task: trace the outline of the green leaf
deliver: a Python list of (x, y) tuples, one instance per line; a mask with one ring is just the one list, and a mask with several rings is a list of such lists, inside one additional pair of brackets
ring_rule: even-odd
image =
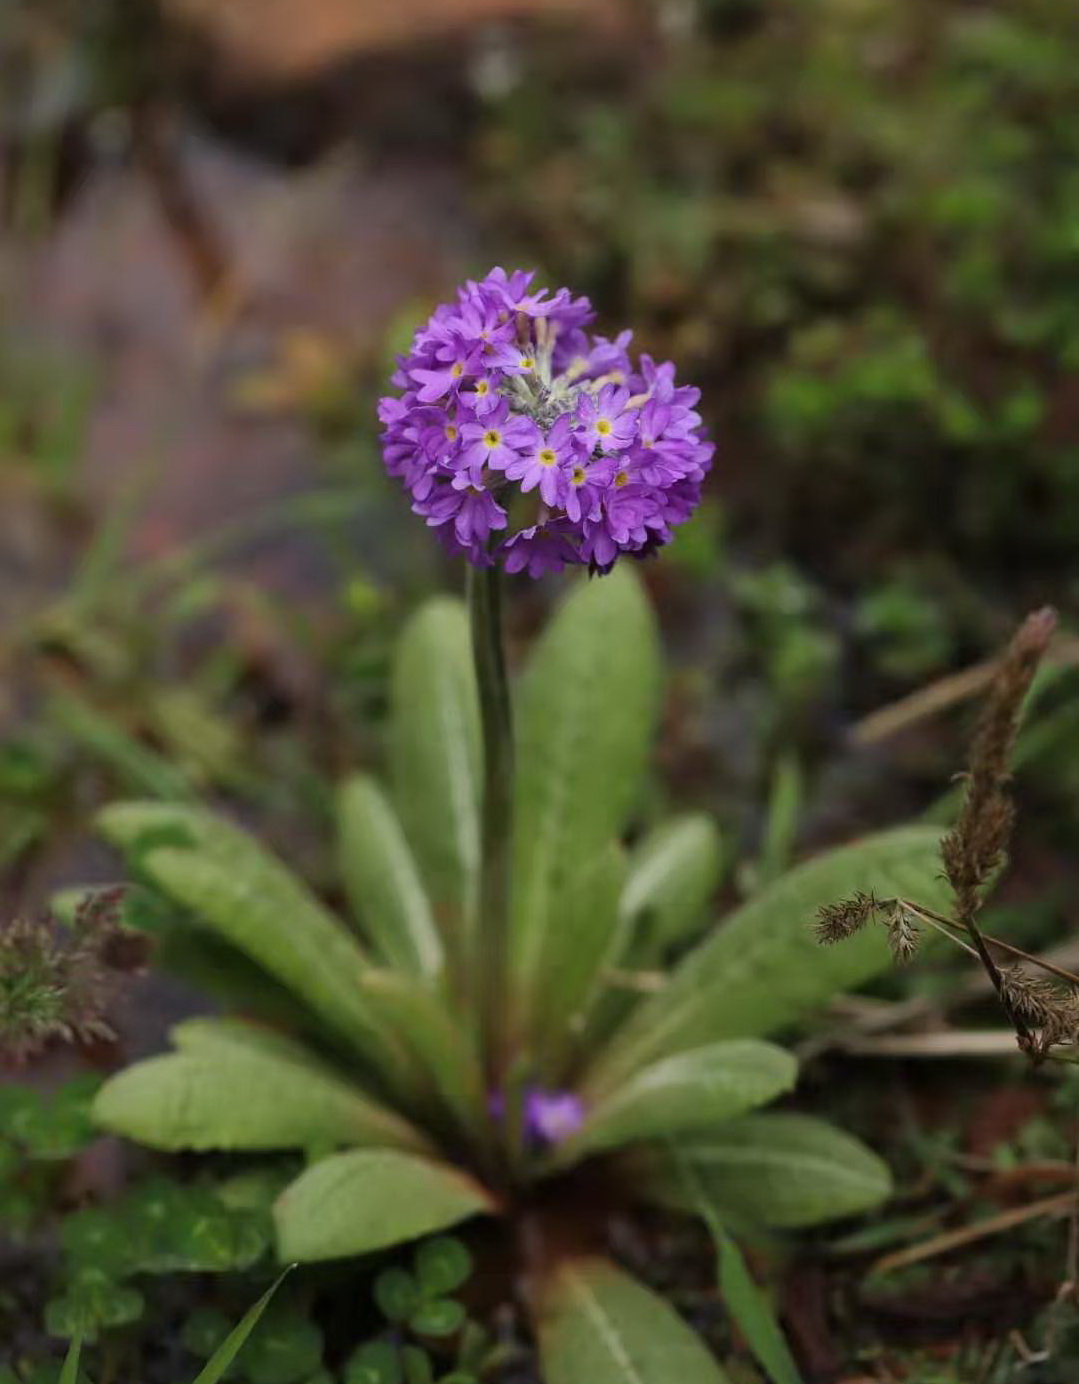
[(342, 876), (354, 912), (382, 959), (408, 974), (436, 977), (443, 965), (442, 941), (413, 855), (394, 810), (376, 781), (365, 775), (355, 775), (341, 788), (338, 801), (339, 855)]
[(725, 1229), (693, 1166), (681, 1157), (678, 1145), (673, 1139), (668, 1145), (670, 1160), (681, 1179), (687, 1201), (707, 1225), (716, 1249), (718, 1282), (725, 1305), (756, 1358), (773, 1384), (804, 1384), (767, 1296), (753, 1278), (736, 1243)]
[(604, 972), (618, 962), (628, 931), (618, 907), (626, 872), (625, 853), (613, 844), (585, 861), (577, 876), (567, 884), (560, 927), (549, 930), (537, 978), (537, 993), (543, 996), (532, 1031), (537, 1048), (542, 1056), (546, 1078), (553, 1083), (560, 1080), (562, 1060), (568, 1051), (581, 1048), (589, 1018), (604, 991)]
[(263, 1211), (228, 1206), (215, 1188), (173, 1182), (157, 1177), (136, 1188), (118, 1205), (116, 1214), (120, 1217), (128, 1237), (133, 1264), (140, 1273), (167, 1274), (179, 1272), (218, 1272), (247, 1269), (264, 1256), (270, 1241), (269, 1216)]
[(260, 1330), (244, 1348), (242, 1359), (243, 1372), (250, 1384), (299, 1384), (322, 1365), (323, 1335), (317, 1324), (296, 1307), (280, 1310), (274, 1306), (266, 1317)]
[(466, 1246), (457, 1237), (441, 1236), (423, 1242), (416, 1251), (415, 1260), (416, 1275), (425, 1294), (432, 1296), (440, 1296), (455, 1291), (466, 1282), (472, 1271), (472, 1258)]
[(719, 1282), (724, 1301), (741, 1334), (773, 1384), (802, 1384), (802, 1379), (768, 1299), (751, 1275), (737, 1245), (729, 1235), (718, 1228), (714, 1233), (719, 1261)]
[(89, 702), (70, 692), (58, 692), (49, 699), (46, 722), (77, 742), (97, 760), (109, 766), (121, 781), (125, 792), (147, 793), (166, 800), (190, 800), (193, 795), (192, 785), (187, 775), (171, 761), (133, 736), (117, 721), (97, 709)]
[(405, 1322), (419, 1306), (421, 1299), (420, 1290), (413, 1276), (400, 1267), (393, 1267), (379, 1274), (374, 1283), (373, 1294), (380, 1310), (390, 1323)]
[(475, 900), (480, 853), (481, 752), (478, 704), (467, 617), (461, 602), (438, 597), (427, 602), (409, 621), (398, 645), (392, 678), (389, 754), (393, 798), (407, 838), (415, 853), (438, 922), (458, 938), (468, 929)]
[(463, 1327), (457, 1349), (457, 1369), (471, 1375), (478, 1375), (484, 1371), (494, 1348), (493, 1338), (490, 1331), (471, 1317)]
[(396, 1348), (387, 1342), (376, 1341), (366, 1343), (357, 1348), (349, 1358), (344, 1375), (344, 1384), (402, 1384), (402, 1371), (400, 1354)]
[(493, 1213), (496, 1205), (488, 1192), (468, 1176), (444, 1164), (402, 1153), (362, 1150), (333, 1155), (309, 1167), (281, 1196), (274, 1210), (282, 1258), (308, 1261), (363, 1254), (446, 1228), (473, 1215)]
[(642, 1069), (612, 1094), (592, 1106), (581, 1130), (558, 1147), (557, 1160), (564, 1165), (585, 1155), (624, 1144), (706, 1129), (765, 1103), (793, 1087), (797, 1074), (796, 1059), (779, 1047), (757, 1040), (729, 1040), (689, 1050)]
[(538, 1330), (543, 1378), (547, 1384), (670, 1384), (726, 1384), (727, 1376), (697, 1335), (663, 1299), (608, 1262), (598, 1258), (583, 1258), (560, 1262), (539, 1285)]
[(277, 1029), (256, 1021), (235, 1017), (195, 1017), (180, 1022), (170, 1029), (169, 1036), (177, 1050), (185, 1054), (210, 1055), (224, 1051), (226, 1055), (235, 1054), (266, 1058), (288, 1063), (318, 1074), (324, 1074), (329, 1070), (319, 1057), (300, 1042)]
[(98, 1137), (91, 1115), (92, 1101), (101, 1084), (101, 1078), (94, 1075), (73, 1078), (47, 1097), (26, 1088), (12, 1087), (0, 1093), (0, 1127), (8, 1137), (21, 1146), (28, 1159), (45, 1161), (67, 1161)]
[(865, 889), (883, 897), (908, 895), (935, 909), (947, 906), (947, 890), (940, 878), (939, 833), (919, 825), (885, 832), (809, 860), (754, 897), (685, 958), (661, 993), (639, 1005), (599, 1059), (587, 1082), (592, 1090), (602, 1093), (616, 1088), (629, 1073), (658, 1058), (723, 1038), (764, 1035), (789, 1025), (826, 1002), (834, 994), (860, 984), (891, 964), (885, 930), (870, 926), (849, 941), (827, 948), (816, 940), (813, 924), (817, 909)]
[[(763, 1113), (726, 1122), (709, 1135), (680, 1140), (678, 1164), (672, 1162), (669, 1149), (651, 1148), (632, 1152), (626, 1162), (627, 1171), (645, 1197), (682, 1210), (697, 1211), (703, 1198), (721, 1220), (737, 1225), (759, 1225), (790, 1228), (814, 1225), (869, 1210), (887, 1199), (893, 1187), (888, 1166), (860, 1142), (824, 1121), (792, 1113)], [(686, 1197), (687, 1169), (693, 1180), (693, 1196)]]
[(706, 814), (693, 814), (676, 818), (657, 827), (634, 848), (620, 904), (622, 915), (635, 929), (627, 964), (646, 966), (658, 963), (670, 949), (679, 946), (701, 929), (708, 904), (721, 879), (723, 855), (719, 834), (713, 819)]
[(136, 865), (166, 896), (190, 910), (202, 924), (225, 938), (309, 1004), (319, 1018), (360, 1051), (402, 1080), (402, 1056), (363, 1003), (360, 986), (367, 966), (359, 945), (299, 880), (240, 828), (205, 810), (164, 804), (136, 803), (109, 806), (98, 817), (104, 836), (132, 856)]
[(113, 1209), (98, 1207), (86, 1207), (64, 1216), (60, 1230), (61, 1243), (68, 1259), (81, 1264), (92, 1265), (119, 1278), (130, 1272), (134, 1266), (136, 1249), (122, 1215)]
[(82, 1344), (82, 1338), (81, 1333), (75, 1335), (70, 1346), (60, 1375), (59, 1384), (76, 1384), (79, 1373), (79, 1366)]
[(222, 1005), (241, 1011), (247, 1017), (281, 1026), (298, 1033), (318, 1030), (317, 1019), (295, 994), (236, 947), (203, 927), (196, 926), (190, 914), (149, 889), (138, 889), (139, 898), (154, 900), (163, 916), (146, 927), (156, 938), (154, 966), (176, 976), (215, 999)]
[(561, 969), (560, 952), (571, 955), (577, 940), (561, 925), (567, 889), (582, 866), (619, 837), (640, 792), (658, 712), (660, 663), (654, 618), (638, 579), (625, 568), (601, 579), (577, 583), (542, 637), (520, 686), (516, 710), (517, 752), (512, 960), (513, 1007), (527, 1030), (546, 997), (544, 977)]
[(95, 1101), (94, 1114), (101, 1126), (155, 1148), (174, 1150), (305, 1148), (312, 1145), (369, 1144), (418, 1150), (427, 1147), (424, 1137), (394, 1113), (378, 1105), (287, 1040), (242, 1024), (215, 1024), (203, 1022), (178, 1033), (179, 1042), (193, 1045), (174, 1054), (151, 1058), (122, 1071), (105, 1085)]
[(435, 1376), (433, 1364), (427, 1351), (417, 1346), (407, 1345), (402, 1349), (401, 1356), (406, 1384), (434, 1384)]
[(86, 1265), (78, 1267), (65, 1293), (48, 1301), (45, 1307), (45, 1327), (51, 1335), (73, 1338), (81, 1336), (84, 1341), (95, 1341), (100, 1329), (130, 1324), (141, 1317), (145, 1305), (143, 1296), (137, 1290), (118, 1282), (104, 1269)]
[(388, 1027), (399, 1035), (412, 1063), (426, 1078), (423, 1094), (451, 1113), (463, 1130), (470, 1131), (484, 1127), (487, 1120), (486, 1099), (482, 1068), (474, 1039), (450, 1011), (445, 1000), (414, 978), (393, 971), (372, 969), (367, 972), (363, 984), (364, 995)]
[(454, 1299), (438, 1299), (422, 1304), (412, 1316), (409, 1325), (416, 1334), (423, 1336), (443, 1337), (452, 1335), (462, 1327), (466, 1318), (466, 1313), (462, 1304)]
[(207, 1363), (192, 1384), (218, 1384), (224, 1377), (238, 1354), (258, 1324), (285, 1277), (291, 1270), (291, 1266), (284, 1271), (267, 1291), (248, 1311)]

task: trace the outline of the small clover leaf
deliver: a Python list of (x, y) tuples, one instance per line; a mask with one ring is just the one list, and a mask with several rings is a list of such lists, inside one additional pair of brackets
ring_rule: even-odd
[(456, 1300), (446, 1298), (424, 1302), (409, 1318), (409, 1326), (416, 1334), (424, 1336), (443, 1337), (455, 1334), (463, 1326), (466, 1316), (464, 1306)]
[(405, 1346), (402, 1352), (402, 1360), (405, 1378), (405, 1384), (434, 1384), (434, 1370), (430, 1357), (426, 1351), (418, 1346)]
[(472, 1259), (468, 1250), (461, 1241), (451, 1236), (441, 1236), (424, 1242), (418, 1247), (415, 1257), (415, 1273), (424, 1294), (430, 1297), (439, 1297), (452, 1292), (464, 1283), (472, 1271)]
[(401, 1359), (396, 1349), (387, 1342), (375, 1341), (362, 1345), (352, 1354), (345, 1369), (344, 1384), (402, 1384)]
[(481, 1367), (491, 1348), (491, 1336), (487, 1329), (477, 1321), (469, 1319), (462, 1329), (458, 1350), (458, 1364), (461, 1370), (468, 1373), (481, 1373)]
[(421, 1305), (421, 1295), (419, 1287), (413, 1277), (406, 1270), (394, 1267), (384, 1271), (376, 1278), (373, 1291), (376, 1303), (387, 1320), (394, 1323), (407, 1321)]
[(70, 1339), (81, 1334), (85, 1341), (94, 1341), (100, 1328), (126, 1325), (141, 1318), (145, 1305), (143, 1296), (135, 1289), (119, 1284), (101, 1269), (87, 1267), (79, 1270), (65, 1293), (47, 1302), (45, 1310), (45, 1327), (51, 1335)]
[(68, 1257), (78, 1264), (95, 1266), (119, 1278), (133, 1270), (133, 1247), (130, 1235), (120, 1216), (101, 1208), (85, 1208), (66, 1217), (61, 1228), (61, 1242)]
[(258, 1331), (251, 1338), (242, 1351), (243, 1372), (251, 1384), (298, 1384), (322, 1366), (323, 1338), (320, 1328), (298, 1308), (284, 1308), (268, 1316)]

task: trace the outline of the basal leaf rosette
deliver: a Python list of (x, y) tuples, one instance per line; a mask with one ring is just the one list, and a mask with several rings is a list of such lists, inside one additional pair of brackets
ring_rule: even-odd
[(480, 282), (469, 281), (420, 328), (392, 380), (399, 392), (380, 401), (385, 464), (411, 496), (413, 510), (432, 527), (449, 550), (478, 566), (495, 565), (534, 576), (577, 564), (606, 572), (623, 553), (644, 557), (670, 541), (674, 528), (694, 513), (715, 447), (703, 434), (696, 389), (676, 384), (674, 364), (629, 356), (631, 331), (610, 340), (588, 330), (596, 317), (588, 298), (532, 288), (533, 273), (495, 269)]

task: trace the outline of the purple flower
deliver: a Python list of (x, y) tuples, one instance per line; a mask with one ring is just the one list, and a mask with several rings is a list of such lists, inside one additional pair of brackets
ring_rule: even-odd
[(506, 539), (502, 547), (504, 568), (509, 573), (524, 571), (529, 577), (537, 578), (549, 572), (556, 573), (580, 560), (568, 534), (553, 525), (533, 525)]
[(580, 1129), (585, 1119), (585, 1108), (581, 1098), (571, 1092), (549, 1092), (533, 1089), (525, 1097), (525, 1131), (539, 1142), (548, 1145), (560, 1143)]
[(486, 415), (465, 423), (460, 430), (464, 447), (459, 463), (475, 485), (482, 484), (484, 468), (503, 471), (517, 458), (518, 452), (531, 446), (538, 431), (532, 420), (511, 413), (508, 401), (499, 399), (494, 409)]
[(555, 421), (546, 436), (538, 430), (530, 440), (527, 449), (518, 454), (505, 468), (506, 479), (520, 480), (522, 493), (527, 493), (538, 488), (544, 504), (550, 507), (565, 504), (565, 494), (568, 482), (567, 471), (575, 455), (575, 440), (569, 415), (563, 415)]
[(506, 513), (488, 490), (473, 487), (463, 488), (443, 485), (427, 498), (414, 504), (413, 509), (425, 518), (429, 526), (436, 527), (447, 524), (452, 520), (454, 534), (461, 545), (468, 547), (475, 543), (486, 545), (492, 531), (504, 529), (507, 523)]
[(483, 374), (476, 379), (462, 397), (462, 403), (474, 413), (479, 420), (487, 417), (498, 409), (503, 401), (499, 392), (497, 379), (488, 374)]
[(435, 358), (430, 367), (414, 366), (407, 373), (420, 386), (417, 397), (420, 403), (434, 403), (458, 389), (478, 367), (479, 353), (467, 354), (463, 346), (446, 348)]
[(637, 433), (640, 409), (628, 410), (630, 395), (628, 388), (606, 385), (596, 394), (585, 393), (580, 398), (577, 417), (585, 437), (592, 448), (598, 448), (606, 452), (623, 449), (631, 444)]
[[(677, 385), (674, 365), (642, 356), (636, 365), (630, 357), (631, 332), (610, 339), (590, 333), (594, 313), (587, 299), (534, 288), (530, 272), (495, 269), (484, 279), (461, 287), (455, 304), (440, 306), (417, 334), (393, 376), (394, 394), (379, 402), (385, 465), (411, 495), (413, 506), (450, 550), (483, 567), (493, 563), (534, 576), (578, 563), (606, 571), (623, 553), (644, 557), (669, 541), (673, 529), (695, 511), (714, 450), (703, 434), (697, 389)], [(512, 506), (518, 525), (499, 539), (517, 492), (533, 499)]]

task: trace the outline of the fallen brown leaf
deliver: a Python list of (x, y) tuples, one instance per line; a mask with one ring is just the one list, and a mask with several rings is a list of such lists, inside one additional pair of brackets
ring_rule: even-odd
[(216, 0), (166, 0), (166, 6), (176, 17), (204, 31), (229, 59), (248, 73), (270, 80), (295, 79), (347, 58), (408, 42), (434, 40), (485, 22), (524, 18), (571, 19), (594, 28), (611, 29), (628, 22), (627, 0), (232, 0), (223, 5)]

